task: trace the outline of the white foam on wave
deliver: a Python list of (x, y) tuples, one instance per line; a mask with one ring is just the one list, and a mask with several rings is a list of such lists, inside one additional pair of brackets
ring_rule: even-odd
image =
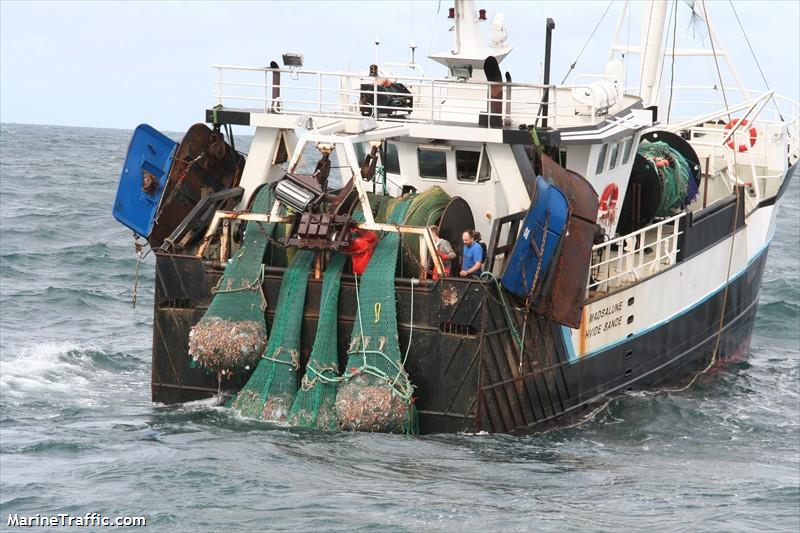
[(46, 341), (21, 348), (8, 358), (0, 361), (0, 389), (2, 395), (17, 399), (25, 399), (33, 395), (44, 397), (54, 394), (87, 397), (80, 393), (86, 390), (97, 375), (106, 371), (97, 369), (91, 356), (85, 353), (94, 348), (69, 341)]

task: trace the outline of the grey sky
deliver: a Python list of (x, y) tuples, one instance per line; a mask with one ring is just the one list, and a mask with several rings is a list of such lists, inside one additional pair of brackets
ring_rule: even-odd
[[(5, 2), (0, 2), (0, 121), (12, 122), (129, 128), (145, 121), (162, 130), (180, 131), (203, 118), (203, 110), (213, 105), (212, 63), (262, 66), (286, 51), (304, 52), (307, 68), (328, 70), (365, 70), (374, 59), (374, 37), (381, 38), (380, 61), (407, 61), (409, 40), (417, 42), (417, 61), (424, 64), (427, 53), (449, 50), (453, 42), (446, 14), (451, 2), (444, 0), (437, 16), (438, 2)], [(545, 17), (551, 16), (556, 22), (553, 68), (553, 80), (559, 82), (605, 10), (608, 2), (504, 2), (476, 1), (476, 6), (488, 9), (490, 21), (496, 11), (504, 12), (513, 52), (501, 66), (512, 73), (515, 81), (537, 82), (543, 51)], [(735, 4), (772, 89), (797, 99), (800, 91), (800, 1), (741, 1)], [(763, 84), (728, 2), (709, 0), (708, 9), (720, 35), (749, 88), (762, 89)], [(581, 59), (576, 71), (592, 73), (601, 71), (616, 20), (622, 4), (614, 5)], [(679, 76), (698, 74), (698, 83), (710, 84), (712, 72), (706, 67), (679, 70)], [(426, 65), (427, 75), (441, 75), (443, 70), (430, 60)], [(679, 17), (678, 39), (688, 40), (685, 22)], [(681, 11), (689, 10), (679, 1)]]

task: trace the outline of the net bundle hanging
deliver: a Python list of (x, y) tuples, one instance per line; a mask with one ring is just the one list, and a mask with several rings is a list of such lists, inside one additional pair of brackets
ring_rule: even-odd
[(319, 316), (315, 339), (304, 376), (287, 419), (292, 425), (326, 431), (334, 431), (337, 427), (334, 407), (339, 381), (339, 364), (337, 351), (338, 339), (338, 305), (342, 271), (347, 259), (346, 255), (336, 254), (332, 258), (324, 274), (320, 303)]
[(672, 215), (675, 209), (682, 209), (696, 198), (699, 189), (697, 182), (690, 169), (690, 165), (680, 152), (671, 148), (668, 144), (661, 141), (652, 142), (642, 141), (638, 149), (638, 153), (647, 159), (659, 176), (661, 189), (661, 200), (656, 215), (660, 217)]
[[(262, 284), (264, 276), (263, 259), (275, 224), (249, 220), (246, 225), (241, 247), (228, 263), (218, 284), (212, 291), (214, 297), (204, 316), (191, 330), (189, 335), (188, 352), (195, 364), (221, 375), (228, 375), (254, 364), (263, 352), (267, 336), (264, 314), (266, 302), (262, 292)], [(251, 209), (253, 213), (265, 214), (270, 212), (275, 199), (271, 188), (264, 187), (257, 192)]]
[[(348, 360), (336, 398), (335, 409), (338, 426), (341, 430), (376, 432), (402, 432), (411, 433), (416, 431), (416, 415), (412, 399), (413, 387), (404, 369), (398, 337), (394, 283), (401, 234), (388, 231), (377, 246), (364, 274), (360, 279), (356, 278), (358, 285), (359, 306), (348, 352)], [(388, 223), (399, 223), (404, 220), (410, 204), (409, 199), (403, 199), (392, 206)]]
[(261, 359), (248, 381), (231, 402), (230, 406), (245, 416), (273, 421), (284, 421), (297, 393), (297, 373), (299, 366), (299, 355), (303, 315), (308, 278), (315, 254), (309, 250), (301, 250), (296, 252), (289, 266), (284, 272), (269, 341)]

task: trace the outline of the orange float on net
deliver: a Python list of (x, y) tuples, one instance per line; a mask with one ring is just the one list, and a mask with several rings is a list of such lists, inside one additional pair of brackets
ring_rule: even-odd
[(377, 245), (378, 237), (376, 233), (371, 231), (359, 231), (351, 241), (349, 246), (342, 251), (351, 255), (353, 272), (358, 275), (363, 275), (372, 256), (376, 245)]

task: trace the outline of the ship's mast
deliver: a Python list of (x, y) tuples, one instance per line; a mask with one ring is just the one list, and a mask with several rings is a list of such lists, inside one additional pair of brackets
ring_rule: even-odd
[(455, 0), (455, 15), (454, 17), (455, 45), (451, 53), (455, 56), (463, 55), (468, 57), (477, 55), (482, 46), (474, 2), (471, 0)]
[(482, 32), (481, 23), (485, 21), (485, 10), (477, 11), (473, 0), (455, 0), (453, 11), (455, 41), (452, 49), (448, 51), (430, 55), (431, 59), (451, 69), (451, 77), (453, 68), (462, 68), (469, 67), (473, 69), (471, 77), (478, 80), (485, 79), (483, 72), (483, 63), (488, 56), (494, 56), (499, 63), (513, 49), (506, 42), (506, 33), (503, 14), (497, 13), (491, 23), (489, 30), (492, 37), (488, 43)]
[[(613, 59), (615, 53), (623, 53), (626, 63), (629, 54), (639, 54), (640, 78), (638, 92), (646, 106), (659, 104), (661, 75), (664, 57), (673, 54), (677, 56), (710, 56), (723, 61), (745, 100), (750, 98), (711, 21), (706, 19), (706, 6), (704, 0), (696, 0), (693, 7), (694, 12), (703, 28), (707, 28), (712, 49), (692, 48), (677, 48), (673, 50), (666, 50), (666, 42), (664, 38), (664, 32), (667, 21), (667, 12), (668, 2), (664, 0), (655, 0), (641, 3), (642, 10), (639, 45), (621, 44), (620, 38), (626, 17), (630, 14), (631, 1), (627, 0), (624, 5), (618, 21), (609, 54), (609, 60)], [(677, 3), (676, 8), (683, 4)], [(673, 15), (677, 18), (677, 12)]]
[(659, 98), (659, 87), (664, 48), (664, 29), (666, 22), (667, 4), (666, 0), (655, 0), (642, 5), (640, 36), (640, 45), (642, 50), (640, 54), (640, 71), (639, 94), (643, 100), (645, 106), (657, 105)]

